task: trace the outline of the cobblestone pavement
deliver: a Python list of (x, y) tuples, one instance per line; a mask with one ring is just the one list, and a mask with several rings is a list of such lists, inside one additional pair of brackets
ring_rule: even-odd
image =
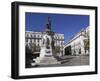
[(62, 65), (71, 66), (84, 65), (89, 65), (89, 56), (81, 55), (83, 56), (66, 56), (62, 57), (65, 59), (63, 60), (62, 61)]
[[(37, 65), (33, 66), (35, 65), (29, 67), (29, 68), (36, 67), (50, 67), (55, 66), (53, 67), (64, 66), (76, 66), (85, 65), (89, 65), (89, 56), (87, 55), (82, 55), (78, 56), (64, 56), (59, 59), (59, 62), (61, 62), (61, 64), (51, 65), (39, 65), (35, 66)], [(34, 63), (33, 62), (33, 64), (34, 64)]]

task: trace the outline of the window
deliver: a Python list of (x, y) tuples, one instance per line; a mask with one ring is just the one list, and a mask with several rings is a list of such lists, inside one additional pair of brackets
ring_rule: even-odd
[(30, 34), (28, 34), (28, 37), (30, 37)]
[(39, 34), (37, 36), (39, 39)]
[(32, 33), (31, 36), (32, 38)]
[(36, 42), (35, 38), (34, 41), (35, 42)]
[(39, 44), (39, 39), (37, 40), (38, 42)]
[(28, 34), (26, 34), (26, 37), (28, 37)]
[(39, 42), (38, 45), (39, 47)]
[(26, 42), (28, 42), (28, 39), (26, 39)]
[(34, 38), (36, 38), (36, 35), (34, 35)]
[(32, 43), (32, 39), (30, 39), (30, 43)]

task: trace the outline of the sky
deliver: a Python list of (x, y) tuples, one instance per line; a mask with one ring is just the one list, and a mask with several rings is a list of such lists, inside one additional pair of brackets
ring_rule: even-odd
[(45, 29), (48, 17), (50, 17), (51, 23), (51, 27), (52, 31), (57, 32), (55, 33), (60, 33), (64, 34), (64, 39), (66, 43), (69, 39), (70, 39), (77, 33), (82, 29), (88, 27), (89, 25), (89, 15), (79, 15), (65, 14), (58, 14), (40, 13), (26, 12), (25, 15), (25, 21), (26, 31), (44, 31), (44, 29)]

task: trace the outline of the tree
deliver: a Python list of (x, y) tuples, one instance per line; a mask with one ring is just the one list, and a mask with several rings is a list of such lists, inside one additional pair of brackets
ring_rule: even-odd
[(25, 53), (25, 60), (26, 66), (24, 67), (29, 67), (30, 66), (30, 62), (33, 58), (32, 57), (32, 51), (27, 44), (25, 47), (26, 52)]
[(29, 58), (30, 58), (31, 54), (32, 54), (32, 50), (28, 47), (28, 45), (25, 46), (26, 53), (26, 57)]
[(32, 43), (31, 50), (32, 48), (32, 52), (34, 55), (35, 52), (39, 52), (40, 50), (40, 46), (38, 45), (37, 47), (35, 43)]
[(32, 43), (32, 48), (31, 46), (32, 51), (33, 55), (36, 50), (36, 44), (34, 43)]
[(90, 44), (89, 39), (85, 40), (84, 41), (84, 45), (85, 51), (88, 50), (89, 52)]
[(55, 46), (55, 53), (60, 53), (60, 46)]

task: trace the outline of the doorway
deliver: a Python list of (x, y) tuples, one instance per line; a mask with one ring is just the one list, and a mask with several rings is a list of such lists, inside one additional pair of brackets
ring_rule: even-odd
[(65, 55), (71, 55), (71, 46), (69, 46), (65, 48)]

